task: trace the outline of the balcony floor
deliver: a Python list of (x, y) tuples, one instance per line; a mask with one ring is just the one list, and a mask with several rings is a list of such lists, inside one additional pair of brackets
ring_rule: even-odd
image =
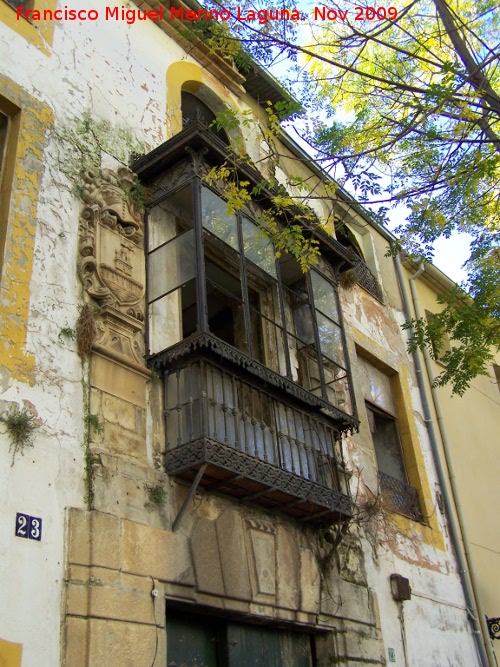
[(202, 466), (208, 464), (199, 483), (203, 488), (234, 497), (242, 502), (258, 505), (269, 510), (277, 510), (300, 521), (316, 525), (327, 525), (351, 517), (351, 504), (348, 496), (244, 453), (229, 446), (207, 438), (202, 438), (169, 450), (166, 454), (166, 466), (168, 474), (189, 483), (193, 482)]

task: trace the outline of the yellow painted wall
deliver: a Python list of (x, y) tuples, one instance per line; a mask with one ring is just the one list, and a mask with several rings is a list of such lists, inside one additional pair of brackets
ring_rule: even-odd
[[(0, 21), (4, 23), (12, 30), (21, 36), (48, 56), (52, 44), (55, 22), (52, 20), (36, 22), (29, 21), (25, 18), (17, 18), (16, 10), (6, 2), (0, 2)], [(43, 12), (44, 9), (53, 10), (57, 7), (57, 0), (36, 0), (33, 4), (33, 9)], [(24, 4), (28, 5), (28, 1)]]
[[(490, 364), (490, 376), (478, 376), (463, 396), (452, 396), (450, 387), (439, 388), (438, 393), (445, 428), (447, 433), (463, 511), (471, 544), (474, 565), (479, 582), (485, 613), (492, 618), (500, 615), (500, 581), (498, 574), (500, 567), (500, 531), (498, 527), (498, 492), (500, 476), (499, 438), (500, 426), (500, 391)], [(442, 307), (436, 302), (437, 290), (420, 277), (417, 281), (417, 290), (421, 311), (438, 312)], [(435, 377), (443, 370), (443, 364), (432, 361)], [(424, 372), (430, 399), (431, 395), (429, 380)], [(436, 435), (439, 439), (438, 423), (435, 418)], [(406, 272), (407, 279), (412, 274)]]
[(0, 638), (0, 667), (21, 667), (22, 662), (22, 645), (20, 644), (9, 642)]
[[(3, 92), (3, 106), (15, 121), (16, 141), (9, 145), (7, 157), (7, 169), (12, 171), (10, 199), (0, 211), (1, 238), (5, 237), (5, 250), (1, 266), (0, 287), (0, 356), (4, 366), (13, 378), (23, 381), (33, 382), (34, 359), (25, 350), (29, 305), (29, 289), (32, 271), (39, 187), (43, 166), (43, 154), (46, 130), (53, 125), (53, 115), (48, 107), (25, 92), (19, 85), (7, 78), (0, 76), (0, 88)], [(12, 110), (18, 111), (13, 115)]]

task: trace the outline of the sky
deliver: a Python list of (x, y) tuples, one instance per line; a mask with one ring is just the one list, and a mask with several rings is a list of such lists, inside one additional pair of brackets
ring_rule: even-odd
[(435, 252), (433, 264), (446, 274), (450, 278), (459, 284), (466, 279), (467, 273), (462, 267), (463, 263), (468, 259), (469, 255), (470, 237), (466, 234), (455, 233), (448, 239), (442, 238), (435, 243)]
[[(462, 267), (470, 255), (470, 244), (472, 237), (465, 233), (461, 233), (454, 231), (449, 238), (440, 238), (434, 244), (434, 255), (432, 263), (451, 279), (459, 284), (465, 281), (467, 277), (467, 273)], [(398, 218), (393, 224), (388, 224), (392, 232), (396, 226), (402, 222), (401, 217), (401, 213), (399, 213)], [(404, 207), (400, 207), (403, 211), (404, 216)]]
[[(454, 281), (459, 284), (466, 280), (467, 273), (462, 267), (465, 262), (468, 258), (470, 253), (470, 245), (471, 237), (464, 233), (453, 232), (449, 239), (442, 238), (435, 242), (434, 246), (435, 250), (434, 255), (433, 264)], [(293, 140), (301, 146), (305, 152), (309, 154), (314, 159), (311, 147), (306, 142), (302, 140), (300, 132), (293, 132), (288, 127), (287, 132)], [(403, 222), (402, 218), (405, 208), (401, 205), (399, 208), (388, 215), (394, 221), (387, 227), (392, 231)], [(351, 191), (351, 195), (356, 199), (356, 194)]]
[[(450, 278), (459, 284), (466, 280), (467, 274), (462, 267), (469, 256), (471, 237), (464, 233), (454, 232), (450, 238), (442, 238), (435, 242), (433, 264)], [(289, 64), (285, 59), (270, 68), (270, 72), (277, 78), (283, 80), (287, 79), (286, 74), (289, 68)], [(321, 5), (324, 3), (315, 3), (311, 0), (298, 0), (295, 6), (309, 14), (315, 4)], [(311, 148), (304, 142), (300, 141), (300, 136), (288, 130), (294, 141), (298, 142), (307, 153), (311, 154)], [(398, 218), (394, 224), (388, 226), (392, 231), (397, 225), (402, 223), (402, 214), (398, 206), (398, 213), (394, 215), (394, 219)], [(347, 114), (335, 114), (334, 119), (342, 121), (346, 119)], [(308, 24), (304, 23), (302, 30), (306, 37), (309, 30)], [(331, 4), (336, 7), (336, 2)]]

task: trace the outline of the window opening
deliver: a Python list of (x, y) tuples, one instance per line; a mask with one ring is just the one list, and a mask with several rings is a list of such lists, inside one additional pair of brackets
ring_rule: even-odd
[(199, 122), (205, 125), (227, 146), (230, 142), (228, 136), (222, 128), (218, 130), (214, 123), (216, 116), (207, 105), (194, 95), (186, 91), (181, 91), (181, 98), (182, 120), (184, 127), (194, 122)]
[(213, 262), (207, 259), (205, 262), (208, 323), (209, 331), (222, 340), (244, 352), (248, 351), (248, 343), (245, 331), (244, 315), (241, 284), (238, 279)]
[(369, 425), (370, 430), (374, 444), (378, 466), (380, 471), (406, 484), (407, 480), (401, 449), (396, 419), (392, 416), (380, 410), (375, 406), (367, 402), (366, 406)]
[(409, 485), (398, 428), (395, 405), (391, 385), (391, 378), (362, 357), (358, 357), (359, 366), (365, 401), (368, 423), (376, 455), (380, 487), (385, 499), (393, 510), (417, 520), (422, 520), (419, 497), (416, 489)]

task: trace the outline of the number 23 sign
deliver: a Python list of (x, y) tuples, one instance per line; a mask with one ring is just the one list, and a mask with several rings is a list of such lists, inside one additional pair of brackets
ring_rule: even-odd
[(40, 541), (42, 533), (42, 520), (43, 519), (20, 513), (16, 513), (16, 522), (15, 535), (19, 537)]

